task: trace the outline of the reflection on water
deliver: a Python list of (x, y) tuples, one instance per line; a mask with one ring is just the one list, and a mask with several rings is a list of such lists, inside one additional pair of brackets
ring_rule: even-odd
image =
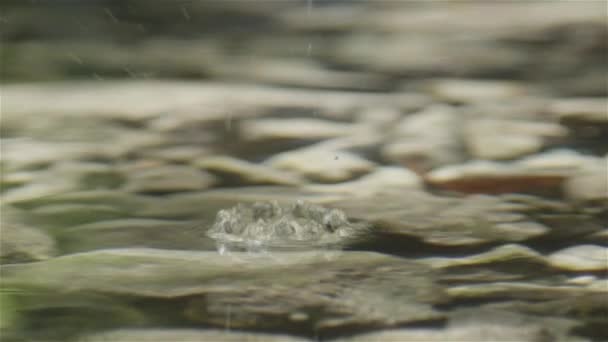
[(608, 131), (605, 73), (608, 33), (602, 2), (472, 2), (333, 0), (231, 1), (53, 1), (8, 2), (3, 9), (1, 158), (0, 335), (5, 341), (347, 341), (598, 341), (608, 338), (607, 243), (608, 200), (606, 135)]

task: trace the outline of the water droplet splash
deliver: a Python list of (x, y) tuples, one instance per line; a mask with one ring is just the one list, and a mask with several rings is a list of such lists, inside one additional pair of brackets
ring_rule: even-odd
[(258, 202), (248, 205), (241, 204), (229, 209), (220, 210), (212, 227), (207, 231), (207, 235), (216, 241), (219, 253), (224, 254), (230, 251), (264, 252), (270, 250), (335, 249), (359, 236), (367, 229), (366, 225), (350, 222), (345, 213), (337, 209), (332, 209), (301, 201), (286, 205), (274, 202)]

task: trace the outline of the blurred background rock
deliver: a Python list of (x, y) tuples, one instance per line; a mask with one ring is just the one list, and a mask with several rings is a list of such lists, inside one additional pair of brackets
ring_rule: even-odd
[(3, 82), (119, 78), (153, 79), (165, 78), (229, 80), (312, 88), (386, 91), (416, 87), (429, 78), (444, 77), (508, 79), (531, 83), (552, 94), (580, 96), (606, 96), (606, 62), (608, 36), (605, 1), (490, 1), (308, 0), (151, 1), (137, 0), (46, 0), (12, 1), (2, 2), (2, 56), (1, 78)]

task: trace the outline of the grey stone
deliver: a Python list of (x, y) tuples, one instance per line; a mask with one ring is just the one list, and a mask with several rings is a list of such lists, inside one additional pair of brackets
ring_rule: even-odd
[(252, 163), (232, 157), (219, 157), (207, 157), (196, 160), (193, 164), (198, 167), (203, 169), (231, 177), (237, 177), (247, 184), (265, 184), (288, 185), (296, 185), (302, 183), (303, 180), (296, 174), (286, 171), (274, 169), (261, 164)]
[(5, 171), (3, 167), (2, 163), (0, 163), (0, 167), (3, 171), (3, 176), (0, 180), (0, 188), (4, 191), (14, 188), (22, 187), (29, 183), (33, 182), (36, 178), (36, 172), (28, 171)]
[(608, 101), (604, 98), (572, 98), (568, 99), (562, 99), (554, 101), (549, 108), (549, 110), (552, 114), (556, 115), (559, 120), (567, 122), (574, 121), (590, 123), (601, 123), (605, 124), (608, 123)]
[(508, 262), (513, 262), (511, 261), (533, 264), (546, 264), (547, 262), (541, 254), (529, 248), (515, 244), (507, 244), (495, 248), (487, 252), (466, 257), (456, 258), (434, 257), (419, 260), (428, 264), (434, 268), (447, 268), (463, 266), (485, 265), (490, 264)]
[[(551, 301), (560, 298), (569, 300), (574, 305), (578, 299), (582, 303), (591, 297), (598, 299), (606, 296), (608, 290), (599, 286), (595, 287), (591, 286), (567, 285), (565, 283), (551, 284), (552, 285), (531, 283), (520, 281), (512, 282), (501, 282), (470, 284), (449, 287), (446, 291), (451, 298), (461, 300), (499, 298), (522, 300)], [(562, 309), (567, 310), (567, 306)], [(597, 304), (602, 306), (602, 303)]]
[(139, 170), (136, 166), (132, 169), (124, 171), (129, 173), (130, 177), (125, 187), (127, 191), (134, 192), (167, 192), (190, 191), (205, 189), (213, 185), (216, 181), (215, 177), (203, 171), (198, 170), (194, 168), (185, 166), (159, 166), (147, 168), (143, 167)]
[(460, 309), (453, 313), (446, 327), (433, 329), (429, 328), (403, 328), (396, 330), (387, 330), (356, 335), (348, 338), (343, 338), (336, 340), (342, 342), (412, 341), (427, 342), (458, 341), (543, 341), (547, 340), (580, 342), (588, 340), (578, 337), (570, 336), (568, 331), (576, 325), (573, 320), (550, 317), (541, 317), (505, 310), (493, 309), (481, 307), (474, 310), (468, 309)]
[(515, 244), (507, 244), (482, 253), (468, 256), (456, 257), (432, 257), (418, 260), (425, 263), (440, 271), (439, 277), (442, 282), (452, 284), (450, 285), (462, 284), (516, 281), (531, 277), (537, 277), (541, 275), (551, 275), (554, 271), (545, 258), (540, 254), (529, 248)]
[(577, 174), (593, 165), (597, 165), (597, 158), (586, 156), (570, 150), (555, 150), (534, 155), (511, 162), (495, 162), (475, 160), (463, 164), (447, 166), (433, 170), (426, 175), (426, 181), (441, 188), (465, 192), (499, 193), (512, 192), (556, 192), (560, 191), (565, 180), (569, 177)]
[(595, 245), (580, 245), (560, 250), (548, 256), (549, 262), (555, 267), (571, 271), (604, 271), (608, 270), (608, 248)]
[(200, 231), (199, 223), (191, 221), (177, 221), (150, 219), (129, 218), (125, 219), (107, 220), (63, 228), (56, 236), (62, 252), (66, 254), (110, 248), (144, 247), (186, 250), (214, 250), (217, 244)]
[[(606, 317), (595, 314), (606, 308), (607, 288), (605, 279), (592, 281), (588, 284), (582, 283), (573, 283), (570, 278), (556, 277), (545, 277), (538, 279), (528, 277), (528, 281), (523, 279), (518, 281), (506, 282), (481, 282), (477, 284), (469, 284), (450, 287), (447, 291), (454, 302), (485, 301), (491, 301), (499, 297), (501, 301), (486, 305), (526, 314), (536, 317), (567, 319), (565, 323), (571, 327), (575, 324), (578, 329), (585, 327), (602, 327)], [(604, 336), (602, 330), (592, 329), (583, 335), (588, 338)], [(561, 330), (573, 334), (575, 330), (567, 329), (562, 325), (558, 325), (549, 331), (555, 332)]]
[(393, 125), (399, 121), (404, 114), (397, 108), (389, 106), (375, 106), (377, 107), (364, 108), (357, 114), (356, 118), (358, 122), (366, 123), (366, 124), (383, 129), (389, 128)]
[(561, 172), (566, 175), (574, 175), (582, 171), (601, 165), (603, 159), (592, 156), (586, 155), (578, 151), (566, 149), (557, 149), (541, 153), (521, 159), (515, 164), (525, 170), (536, 171), (536, 170), (545, 171), (556, 171)]
[(83, 336), (76, 341), (81, 342), (104, 342), (108, 341), (123, 342), (161, 342), (172, 341), (187, 342), (202, 341), (225, 342), (302, 342), (310, 340), (292, 336), (275, 334), (231, 331), (228, 321), (226, 330), (190, 329), (179, 328), (171, 329), (167, 328), (163, 329), (156, 328), (148, 329), (123, 329), (107, 331)]
[(590, 202), (595, 201), (600, 203), (604, 203), (608, 202), (608, 158), (599, 158), (596, 163), (591, 163), (567, 179), (564, 185), (564, 191), (567, 197), (570, 199), (581, 202)]
[(419, 176), (413, 172), (401, 167), (395, 167), (387, 166), (377, 168), (373, 171), (355, 180), (335, 184), (321, 185), (316, 184), (303, 186), (303, 189), (309, 190), (314, 192), (338, 193), (359, 196), (367, 196), (384, 192), (388, 189), (393, 192), (396, 188), (405, 191), (413, 189), (420, 189), (422, 186), (422, 182)]
[[(359, 65), (369, 70), (402, 75), (441, 76), (472, 76), (513, 71), (521, 68), (526, 61), (526, 57), (523, 51), (493, 42), (486, 42), (465, 41), (430, 35), (423, 35), (413, 36), (409, 34), (376, 35), (363, 33), (340, 41), (336, 46), (335, 55), (331, 59), (339, 62)], [(374, 53), (383, 50), (382, 54)]]
[(134, 213), (135, 216), (165, 219), (198, 219), (210, 224), (219, 210), (234, 206), (240, 203), (252, 203), (258, 201), (277, 201), (281, 203), (293, 202), (299, 200), (303, 200), (319, 204), (345, 197), (341, 195), (311, 192), (292, 187), (278, 186), (252, 186), (248, 187), (216, 189), (199, 192), (167, 195), (161, 198), (156, 198)]
[[(259, 115), (262, 109), (275, 108), (309, 108), (322, 113), (332, 113), (339, 116), (348, 116), (357, 108), (389, 105), (407, 111), (419, 109), (429, 103), (429, 97), (419, 94), (405, 93), (383, 94), (360, 92), (310, 90), (268, 87), (253, 85), (195, 82), (130, 80), (126, 81), (83, 82), (57, 82), (52, 84), (2, 85), (2, 92), (7, 101), (3, 101), (3, 121), (22, 122), (42, 113), (51, 117), (82, 117), (84, 113), (94, 113), (95, 117), (122, 122), (126, 120), (141, 124), (148, 119), (152, 130), (165, 131), (184, 119), (200, 122), (224, 121), (227, 116), (237, 119)], [(172, 123), (166, 128), (166, 120)]]
[(369, 172), (374, 168), (375, 164), (353, 153), (321, 148), (309, 147), (280, 153), (272, 157), (265, 161), (270, 166), (294, 172), (315, 180), (327, 182), (336, 182), (348, 180), (355, 176)]
[(455, 163), (462, 161), (464, 157), (462, 151), (462, 143), (458, 127), (460, 126), (462, 120), (454, 108), (446, 105), (433, 105), (419, 112), (405, 117), (394, 127), (391, 138), (381, 151), (382, 156), (387, 160), (403, 164), (414, 171), (425, 172), (437, 166)]
[[(362, 90), (385, 89), (389, 81), (381, 75), (368, 72), (331, 70), (323, 67), (323, 65), (310, 59), (298, 58), (273, 58), (268, 56), (261, 58), (238, 58), (213, 69), (214, 74), (221, 77), (237, 77), (271, 84), (299, 86), (312, 88)], [(314, 47), (312, 41), (306, 43), (311, 51)]]
[(75, 225), (106, 220), (121, 218), (130, 216), (132, 214), (122, 208), (112, 205), (82, 204), (76, 203), (67, 203), (65, 204), (53, 204), (45, 205), (32, 209), (29, 213), (31, 216), (30, 220), (41, 226), (57, 228), (63, 228)]
[(608, 228), (604, 228), (599, 231), (592, 234), (591, 234), (585, 238), (585, 241), (588, 242), (598, 244), (608, 244)]
[[(485, 119), (508, 120), (516, 121), (533, 122), (551, 124), (557, 122), (553, 114), (547, 113), (547, 108), (550, 104), (552, 100), (537, 94), (521, 95), (507, 100), (477, 102), (467, 104), (462, 108), (467, 117), (475, 119)], [(546, 133), (546, 130), (541, 131)]]
[(91, 145), (83, 142), (52, 142), (22, 138), (15, 139), (3, 139), (2, 143), (3, 147), (3, 166), (10, 170), (20, 170), (29, 167), (48, 164), (63, 160), (73, 160), (87, 155), (89, 150), (91, 149)]
[(360, 156), (365, 157), (369, 155), (367, 152), (374, 151), (381, 145), (382, 145), (386, 137), (384, 132), (376, 127), (371, 127), (361, 127), (361, 130), (355, 134), (342, 137), (333, 138), (322, 141), (310, 146), (310, 148), (335, 151), (337, 150), (352, 151), (357, 151)]
[(112, 206), (119, 208), (127, 212), (134, 212), (150, 203), (153, 199), (129, 193), (113, 190), (86, 190), (84, 191), (77, 191), (60, 193), (55, 195), (36, 197), (26, 201), (19, 202), (19, 206), (29, 209), (49, 205), (61, 205), (68, 204), (89, 205)]
[(497, 119), (487, 119), (471, 118), (467, 121), (464, 133), (465, 139), (467, 143), (468, 150), (473, 157), (483, 159), (513, 159), (533, 153), (537, 152), (545, 146), (545, 142), (549, 137), (554, 139), (566, 136), (567, 132), (562, 126), (555, 123), (526, 121), (520, 121)]
[(4, 203), (19, 203), (37, 201), (69, 192), (88, 189), (109, 189), (116, 188), (122, 184), (124, 180), (122, 174), (117, 170), (109, 166), (99, 163), (77, 162), (64, 160), (54, 163), (50, 168), (34, 171), (28, 177), (34, 177), (22, 186), (9, 189), (3, 196)]
[(52, 257), (57, 253), (56, 244), (53, 238), (43, 231), (26, 225), (23, 218), (26, 214), (8, 206), (1, 206), (2, 218), (1, 222), (2, 230), (2, 234), (0, 234), (0, 263), (14, 263), (44, 260)]
[(3, 194), (3, 202), (7, 204), (19, 204), (19, 203), (36, 201), (42, 198), (53, 196), (76, 190), (77, 187), (72, 179), (66, 177), (62, 179), (59, 179), (55, 182), (51, 182), (47, 179), (39, 179), (23, 186), (10, 189)]
[(155, 82), (143, 81), (109, 82), (75, 82), (55, 83), (50, 86), (43, 84), (13, 85), (3, 87), (2, 91), (6, 99), (3, 103), (3, 114), (27, 117), (34, 115), (66, 115), (79, 116), (94, 112), (96, 116), (117, 119), (123, 119), (127, 118), (136, 122), (153, 117), (164, 111), (171, 111), (176, 108), (200, 103), (208, 99), (200, 97), (208, 88), (200, 84), (185, 82)]
[[(492, 3), (486, 3), (477, 5), (449, 6), (410, 6), (406, 3), (396, 3), (388, 1), (380, 3), (375, 12), (364, 11), (365, 21), (357, 21), (365, 27), (373, 28), (385, 32), (393, 32), (451, 34), (459, 32), (475, 32), (478, 36), (499, 40), (520, 39), (517, 41), (532, 42), (542, 41), (543, 36), (549, 34), (551, 29), (566, 22), (603, 22), (602, 5), (597, 3), (587, 3), (583, 6), (573, 3), (559, 3), (548, 6), (543, 3), (522, 3), (518, 2)], [(499, 11), (505, 15), (497, 19), (491, 15)]]
[(503, 81), (475, 80), (466, 79), (446, 79), (433, 81), (429, 86), (429, 91), (438, 98), (445, 101), (459, 103), (466, 103), (486, 101), (495, 101), (518, 97), (526, 94), (527, 90), (522, 84), (518, 84), (513, 82)]
[(503, 201), (499, 198), (487, 196), (472, 196), (465, 198), (446, 198), (438, 197), (414, 190), (402, 192), (387, 192), (373, 196), (352, 198), (334, 202), (330, 204), (345, 211), (350, 217), (371, 222), (376, 232), (400, 235), (404, 237), (417, 237), (430, 244), (445, 246), (463, 246), (481, 244), (496, 241), (512, 242), (523, 241), (549, 233), (549, 228), (537, 223), (522, 215), (512, 215), (517, 213), (512, 205)]
[(243, 139), (253, 141), (269, 139), (273, 140), (292, 139), (301, 140), (312, 139), (323, 139), (343, 136), (353, 134), (357, 127), (351, 124), (348, 124), (313, 118), (297, 118), (283, 119), (269, 118), (267, 119), (258, 119), (245, 121), (240, 123), (239, 132)]
[[(211, 154), (210, 150), (197, 146), (191, 146), (183, 145), (179, 146), (163, 147), (150, 149), (137, 153), (148, 159), (162, 160), (170, 163), (189, 163), (195, 160)], [(181, 122), (186, 121), (182, 119)]]

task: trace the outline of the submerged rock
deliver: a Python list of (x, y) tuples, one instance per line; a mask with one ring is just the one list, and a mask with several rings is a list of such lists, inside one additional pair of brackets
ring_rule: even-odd
[(214, 172), (220, 175), (226, 180), (235, 182), (237, 179), (240, 183), (251, 184), (266, 184), (289, 185), (296, 185), (303, 182), (302, 178), (298, 175), (287, 171), (279, 170), (264, 165), (258, 164), (235, 158), (224, 156), (217, 156), (213, 157), (204, 157), (193, 162), (196, 166), (205, 170)]
[[(522, 263), (522, 266), (538, 266), (546, 263), (545, 259), (537, 252), (529, 248), (516, 244), (506, 244), (484, 253), (465, 257), (454, 258), (438, 257), (434, 257), (421, 260), (434, 268), (450, 268), (466, 266), (474, 266), (493, 265), (501, 263), (510, 263), (517, 262)], [(534, 271), (537, 272), (536, 268)]]
[(217, 241), (220, 251), (236, 246), (244, 247), (248, 250), (262, 249), (275, 247), (280, 248), (306, 247), (310, 248), (334, 246), (355, 240), (367, 231), (367, 225), (359, 223), (351, 223), (343, 211), (336, 209), (330, 209), (302, 201), (298, 201), (292, 204), (280, 205), (277, 201), (271, 202), (256, 202), (251, 205), (240, 204), (233, 208), (219, 211), (214, 224), (208, 231), (208, 235)]
[(500, 298), (516, 300), (533, 300), (538, 302), (545, 301), (549, 302), (557, 299), (570, 300), (570, 305), (575, 306), (577, 302), (581, 303), (588, 297), (605, 300), (608, 291), (605, 286), (605, 282), (598, 286), (582, 286), (569, 284), (563, 280), (561, 281), (555, 281), (554, 284), (545, 284), (547, 281), (540, 283), (525, 281), (482, 283), (460, 285), (451, 287), (446, 290), (449, 297), (455, 300), (475, 300)]
[(608, 116), (606, 110), (608, 103), (605, 98), (601, 98), (570, 98), (557, 100), (550, 106), (549, 111), (557, 117), (561, 121), (566, 123), (577, 122), (584, 122), (592, 124), (604, 124), (608, 123)]
[(27, 262), (43, 260), (53, 257), (56, 253), (56, 244), (52, 237), (48, 235), (45, 231), (41, 230), (27, 224), (27, 213), (12, 206), (3, 204), (0, 208), (0, 264), (11, 263)]
[(514, 242), (523, 241), (549, 233), (549, 228), (532, 220), (525, 215), (516, 211), (517, 207), (496, 197), (479, 195), (460, 198), (438, 197), (413, 189), (406, 192), (390, 191), (380, 194), (355, 197), (334, 201), (332, 205), (343, 210), (351, 217), (373, 223), (376, 234), (420, 239), (426, 243), (439, 246), (465, 246), (495, 242)]
[(77, 340), (80, 342), (103, 342), (107, 341), (122, 342), (131, 342), (135, 341), (142, 342), (189, 341), (237, 342), (304, 342), (309, 340), (292, 336), (275, 334), (263, 333), (239, 332), (235, 331), (198, 329), (118, 329), (84, 336)]
[(130, 216), (130, 213), (122, 208), (110, 205), (100, 205), (73, 203), (67, 203), (63, 204), (51, 204), (38, 207), (30, 211), (32, 221), (43, 227), (49, 227), (62, 228), (82, 224), (122, 218)]
[(425, 172), (436, 167), (460, 162), (464, 160), (463, 147), (459, 130), (462, 120), (456, 108), (451, 106), (443, 105), (432, 105), (423, 110), (407, 116), (394, 126), (391, 132), (393, 136), (381, 149), (380, 153), (384, 159), (396, 163), (402, 164), (415, 171)]
[(339, 195), (313, 192), (293, 187), (279, 186), (250, 186), (246, 187), (228, 188), (215, 189), (198, 192), (179, 193), (156, 198), (142, 209), (137, 211), (134, 216), (165, 219), (201, 219), (207, 223), (212, 224), (218, 211), (230, 207), (235, 206), (239, 203), (253, 203), (257, 201), (293, 202), (299, 200), (303, 200), (315, 203), (322, 203), (344, 197), (344, 195)]
[[(602, 171), (606, 168), (600, 164), (604, 161), (596, 157), (586, 156), (578, 152), (564, 149), (545, 152), (510, 162), (496, 162), (480, 160), (473, 160), (457, 165), (451, 165), (435, 169), (428, 173), (425, 178), (427, 182), (438, 188), (465, 193), (481, 193), (496, 194), (514, 192), (549, 194), (560, 192), (566, 180), (596, 169)], [(605, 187), (605, 183), (594, 181), (599, 186)]]
[(241, 122), (240, 133), (245, 141), (258, 141), (268, 139), (272, 140), (287, 139), (304, 139), (319, 140), (349, 135), (354, 133), (357, 127), (352, 125), (320, 119), (306, 118), (300, 118), (282, 119), (273, 118), (269, 119), (258, 119)]
[(518, 158), (541, 150), (551, 139), (556, 140), (567, 135), (567, 130), (563, 127), (556, 123), (492, 118), (472, 118), (466, 122), (465, 130), (466, 134), (464, 134), (469, 153), (474, 157), (480, 159), (492, 159), (497, 160)]
[(134, 218), (108, 220), (63, 228), (55, 235), (63, 253), (74, 253), (109, 248), (119, 248), (135, 246), (170, 249), (191, 250), (215, 250), (215, 242), (200, 232), (195, 223), (187, 221), (167, 220)]
[(213, 185), (216, 181), (215, 177), (203, 171), (198, 170), (192, 167), (180, 166), (159, 166), (154, 168), (127, 170), (131, 173), (129, 181), (126, 186), (127, 190), (133, 192), (168, 192), (193, 191), (205, 189)]
[[(389, 327), (409, 323), (436, 321), (445, 317), (431, 305), (443, 301), (443, 289), (433, 282), (434, 274), (428, 267), (420, 263), (372, 252), (321, 252), (317, 251), (297, 252), (280, 252), (269, 254), (233, 253), (227, 256), (212, 252), (193, 252), (139, 248), (105, 250), (67, 255), (41, 262), (0, 267), (4, 285), (23, 288), (36, 288), (38, 293), (49, 293), (49, 299), (62, 297), (67, 294), (90, 293), (136, 299), (131, 303), (158, 303), (160, 312), (172, 314), (171, 319), (182, 324), (225, 327), (227, 314), (230, 314), (230, 327), (236, 329), (277, 329), (274, 331), (298, 331), (307, 336), (372, 327)], [(55, 307), (57, 302), (40, 301), (38, 308)], [(153, 312), (147, 306), (146, 317), (153, 319)], [(74, 278), (74, 270), (78, 270), (78, 276)]]
[(321, 185), (315, 184), (304, 186), (304, 189), (322, 193), (329, 193), (344, 194), (356, 196), (360, 195), (362, 196), (371, 195), (384, 192), (388, 190), (402, 189), (405, 191), (413, 189), (420, 189), (422, 186), (421, 178), (415, 173), (405, 168), (392, 166), (385, 167), (380, 167), (368, 174), (354, 180), (335, 184), (325, 184)]
[(532, 277), (537, 277), (541, 275), (548, 275), (554, 272), (544, 257), (536, 251), (518, 244), (506, 244), (482, 253), (468, 256), (458, 257), (432, 257), (419, 260), (426, 263), (439, 271), (439, 278), (442, 283), (450, 284), (453, 286), (457, 284), (468, 284), (511, 281), (515, 281)]
[(588, 340), (567, 335), (568, 331), (575, 325), (572, 320), (560, 318), (529, 315), (514, 312), (510, 310), (481, 307), (458, 309), (451, 316), (447, 326), (440, 328), (403, 328), (392, 330), (386, 330), (361, 334), (339, 340), (335, 342), (398, 342), (405, 341), (428, 342), (459, 341), (559, 341), (584, 342)]
[(524, 95), (528, 90), (520, 84), (499, 80), (454, 79), (444, 79), (432, 82), (430, 86), (430, 92), (440, 99), (458, 103), (467, 103), (471, 102), (500, 100), (518, 97)]
[[(28, 172), (22, 173), (17, 178), (22, 177), (23, 186), (17, 186), (9, 189), (3, 195), (3, 203), (19, 203), (35, 201), (42, 201), (67, 192), (78, 191), (93, 189), (113, 189), (123, 183), (122, 175), (111, 167), (100, 163), (96, 163), (64, 160), (59, 162), (49, 161), (47, 163), (54, 163), (48, 167), (43, 166), (46, 162), (39, 165), (38, 169)], [(6, 146), (2, 143), (3, 149)], [(25, 149), (23, 153), (28, 153)], [(9, 170), (8, 175), (12, 174)]]

